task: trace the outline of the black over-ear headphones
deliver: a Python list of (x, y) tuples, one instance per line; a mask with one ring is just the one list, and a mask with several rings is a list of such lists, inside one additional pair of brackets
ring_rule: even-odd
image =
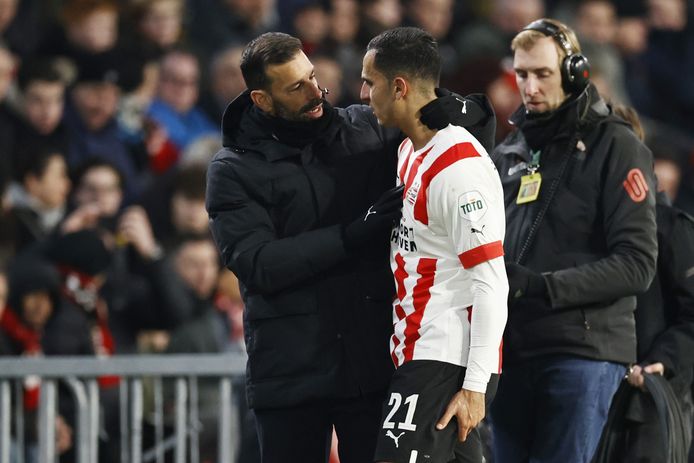
[(561, 64), (561, 70), (562, 84), (564, 91), (568, 94), (577, 94), (583, 91), (589, 82), (590, 76), (590, 66), (587, 58), (583, 55), (579, 53), (575, 53), (572, 46), (565, 33), (556, 25), (544, 19), (539, 19), (528, 24), (523, 30), (534, 30), (553, 38), (560, 46), (565, 51), (566, 55)]

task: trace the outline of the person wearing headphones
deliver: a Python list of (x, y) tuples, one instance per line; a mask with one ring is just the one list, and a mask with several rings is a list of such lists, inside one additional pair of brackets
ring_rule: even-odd
[(507, 226), (504, 247), (509, 286), (509, 316), (503, 344), (504, 367), (492, 411), (495, 462), (589, 462), (599, 441), (612, 398), (630, 363), (636, 361), (635, 295), (647, 289), (655, 273), (657, 249), (655, 214), (655, 182), (650, 151), (602, 99), (590, 81), (590, 67), (571, 28), (553, 19), (540, 19), (529, 24), (512, 39), (513, 62), (522, 104), (510, 119), (517, 129), (495, 148), (493, 158), (503, 184)]

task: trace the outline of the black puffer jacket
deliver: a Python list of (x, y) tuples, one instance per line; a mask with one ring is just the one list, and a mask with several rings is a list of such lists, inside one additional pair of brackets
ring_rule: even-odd
[[(495, 149), (494, 158), (504, 188), (507, 223), (505, 249), (507, 260), (518, 261), (535, 271), (544, 273), (549, 293), (549, 300), (526, 298), (518, 301), (510, 307), (504, 345), (504, 360), (511, 362), (530, 357), (549, 354), (570, 354), (594, 359), (628, 363), (636, 360), (636, 347), (634, 317), (635, 295), (648, 287), (655, 273), (657, 250), (655, 215), (655, 187), (651, 154), (622, 120), (615, 117), (591, 84), (580, 96), (564, 104), (550, 119), (537, 121), (526, 118), (523, 106), (514, 114), (512, 122), (519, 128)], [(521, 176), (526, 174), (526, 164), (530, 162), (530, 146), (541, 151), (540, 168), (542, 183), (538, 200), (520, 206), (516, 202)], [(533, 225), (551, 190), (556, 180), (556, 192), (539, 225)], [(531, 228), (535, 228), (534, 238), (528, 240)]]
[(253, 106), (247, 92), (230, 104), (223, 119), (224, 149), (215, 156), (208, 170), (207, 205), (213, 234), (226, 266), (238, 276), (246, 306), (244, 317), (245, 338), (249, 357), (247, 368), (247, 390), (250, 406), (256, 408), (289, 406), (312, 401), (385, 391), (393, 370), (388, 344), (392, 328), (391, 302), (394, 291), (389, 265), (387, 232), (361, 251), (348, 255), (342, 240), (341, 226), (358, 217), (387, 189), (394, 185), (397, 142), (402, 138), (398, 132), (383, 131), (368, 106), (352, 106), (346, 109), (324, 108), (335, 113), (318, 137), (302, 148), (295, 148), (280, 142), (263, 114)]

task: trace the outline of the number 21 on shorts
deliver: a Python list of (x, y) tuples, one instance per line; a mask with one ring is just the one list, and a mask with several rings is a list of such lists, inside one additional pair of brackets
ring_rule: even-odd
[(413, 394), (405, 398), (404, 403), (408, 408), (404, 421), (396, 423), (391, 421), (403, 403), (402, 396), (400, 393), (392, 392), (389, 400), (388, 405), (392, 407), (383, 424), (383, 429), (394, 429), (406, 431), (415, 431), (417, 427), (412, 421), (413, 420), (419, 394)]

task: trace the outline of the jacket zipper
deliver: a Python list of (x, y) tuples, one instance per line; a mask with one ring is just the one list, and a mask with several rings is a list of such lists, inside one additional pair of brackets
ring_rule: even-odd
[(584, 327), (586, 331), (589, 331), (591, 328), (590, 323), (588, 322), (586, 314), (584, 309), (582, 307), (580, 310), (583, 320)]

